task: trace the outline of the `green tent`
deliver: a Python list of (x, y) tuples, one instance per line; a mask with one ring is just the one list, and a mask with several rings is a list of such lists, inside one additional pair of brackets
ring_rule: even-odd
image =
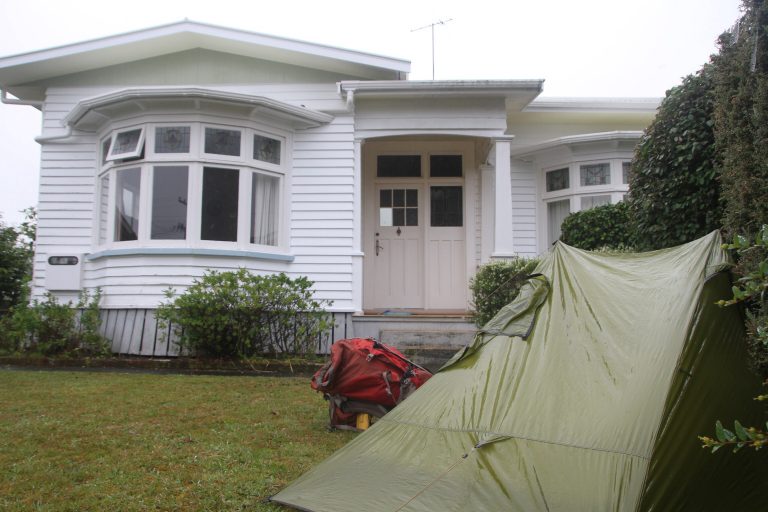
[(768, 511), (768, 462), (762, 452), (721, 450), (714, 454), (701, 448), (697, 435), (712, 435), (716, 419), (761, 425), (763, 410), (752, 398), (763, 391), (758, 378), (746, 370), (742, 320), (736, 307), (720, 308), (714, 302), (730, 296), (730, 283), (719, 235), (715, 233), (680, 247), (641, 254), (608, 255), (583, 251), (558, 243), (537, 269), (543, 276), (531, 279), (522, 292), (479, 332), (473, 344), (459, 353), (421, 389), (353, 441), (273, 497), (273, 501), (310, 512), (510, 511), (587, 512), (612, 511)]

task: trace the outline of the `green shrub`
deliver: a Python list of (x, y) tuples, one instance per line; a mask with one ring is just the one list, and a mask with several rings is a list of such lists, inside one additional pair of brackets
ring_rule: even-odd
[(86, 291), (81, 293), (77, 304), (73, 306), (71, 302), (59, 303), (53, 294), (47, 293), (43, 301), (35, 300), (29, 305), (24, 304), (16, 306), (0, 323), (0, 347), (6, 352), (20, 352), (41, 354), (46, 356), (61, 355), (77, 355), (100, 356), (109, 354), (109, 347), (106, 340), (99, 333), (100, 319), (99, 315), (100, 289), (91, 295)]
[(562, 232), (560, 240), (569, 245), (586, 250), (594, 250), (606, 248), (611, 249), (620, 249), (631, 248), (634, 244), (634, 238), (630, 227), (629, 208), (624, 201), (618, 203), (603, 205), (571, 214), (564, 221), (561, 228)]
[(643, 250), (675, 246), (695, 239), (719, 228), (723, 210), (720, 199), (720, 155), (715, 145), (714, 130), (714, 89), (712, 65), (705, 65), (698, 73), (684, 77), (682, 84), (668, 91), (652, 124), (648, 127), (636, 149), (631, 168), (629, 206), (637, 247)]
[(470, 289), (472, 296), (472, 306), (475, 312), (474, 320), (477, 326), (481, 327), (497, 314), (501, 308), (516, 298), (525, 279), (533, 270), (538, 263), (538, 259), (515, 258), (510, 260), (495, 261), (481, 266), (474, 277), (470, 281)]
[(272, 275), (255, 275), (244, 269), (226, 272), (208, 271), (178, 297), (172, 289), (165, 291), (169, 301), (158, 308), (157, 316), (164, 325), (173, 325), (181, 347), (202, 356), (219, 357), (249, 357), (261, 354), (312, 354), (317, 342), (330, 326), (330, 317), (324, 310), (331, 302), (313, 300), (311, 288), (314, 283), (305, 277), (291, 279), (283, 273)]

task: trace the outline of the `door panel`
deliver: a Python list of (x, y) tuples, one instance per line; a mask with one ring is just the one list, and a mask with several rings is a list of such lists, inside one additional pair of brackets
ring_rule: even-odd
[(420, 188), (409, 185), (379, 185), (376, 190), (377, 206), (377, 214), (374, 238), (373, 270), (372, 274), (374, 285), (371, 308), (424, 308), (423, 246), (423, 226), (420, 202)]
[(455, 185), (443, 186), (430, 186), (430, 224), (427, 229), (427, 266), (428, 270), (427, 291), (427, 306), (432, 309), (465, 309), (467, 285), (466, 278), (466, 253), (465, 230), (463, 223), (463, 187)]

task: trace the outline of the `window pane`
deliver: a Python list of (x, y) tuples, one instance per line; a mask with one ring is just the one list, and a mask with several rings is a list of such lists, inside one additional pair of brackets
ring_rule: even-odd
[(233, 241), (237, 241), (237, 225), (239, 174), (239, 170), (205, 167), (203, 174), (203, 181), (201, 227), (201, 240)]
[(561, 234), (561, 225), (564, 220), (570, 213), (570, 199), (547, 203), (548, 223), (548, 227), (549, 243), (552, 244), (560, 238)]
[(114, 240), (118, 241), (138, 240), (141, 169), (138, 168), (119, 170), (116, 177), (115, 226)]
[(421, 157), (418, 155), (379, 155), (377, 158), (377, 177), (421, 177)]
[(177, 127), (157, 127), (155, 134), (155, 153), (188, 153), (190, 148), (190, 127), (186, 126), (179, 126)]
[(569, 168), (563, 168), (555, 170), (546, 173), (546, 191), (550, 192), (569, 188)]
[(279, 186), (279, 178), (255, 173), (253, 175), (251, 201), (251, 216), (250, 239), (251, 243), (274, 246), (278, 245)]
[(115, 138), (115, 141), (111, 148), (111, 155), (119, 155), (127, 153), (134, 153), (138, 151), (138, 146), (142, 133), (142, 129), (140, 128), (118, 133)]
[(253, 158), (262, 161), (274, 164), (280, 164), (280, 160), (281, 142), (278, 140), (255, 134), (253, 140)]
[(631, 167), (631, 162), (625, 161), (626, 162), (622, 162), (622, 183), (624, 184), (628, 184), (629, 182), (629, 174)]
[(462, 177), (462, 155), (430, 155), (430, 177)]
[(463, 225), (463, 187), (459, 186), (432, 186), (430, 195), (431, 226), (438, 227), (454, 227)]
[(107, 227), (109, 190), (110, 178), (110, 174), (106, 173), (100, 180), (99, 201), (100, 205), (99, 210), (99, 223), (98, 240), (99, 244), (103, 244), (107, 242)]
[(418, 226), (418, 208), (406, 208), (405, 211), (406, 216), (405, 221), (405, 226)]
[(216, 128), (211, 128), (207, 127), (205, 130), (205, 153), (233, 156), (240, 156), (241, 133), (237, 130), (231, 130)]
[(380, 190), (380, 207), (392, 207), (392, 189), (386, 189), (384, 190)]
[(108, 138), (104, 140), (103, 139), (101, 149), (102, 147), (102, 164), (105, 164), (107, 161), (107, 156), (108, 158), (111, 142), (111, 138)]
[(406, 189), (406, 205), (410, 207), (418, 207), (418, 189)]
[(186, 239), (188, 181), (188, 168), (184, 166), (165, 166), (154, 168), (152, 199), (151, 239), (180, 240)]
[(405, 207), (405, 189), (394, 189), (393, 192), (393, 206), (398, 207)]
[(598, 164), (580, 165), (580, 180), (581, 186), (585, 186), (606, 185), (611, 183), (610, 178), (610, 163), (602, 163)]
[(598, 196), (589, 196), (581, 197), (581, 210), (586, 210), (601, 205), (610, 204), (611, 200), (611, 195), (600, 195)]
[(402, 226), (406, 225), (405, 222), (405, 208), (393, 208), (393, 226)]

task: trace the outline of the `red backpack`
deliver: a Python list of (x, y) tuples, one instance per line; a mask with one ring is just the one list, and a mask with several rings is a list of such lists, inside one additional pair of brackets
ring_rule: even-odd
[(323, 392), (325, 398), (329, 400), (330, 424), (331, 428), (341, 428), (354, 429), (356, 414), (365, 413), (375, 417), (381, 417), (403, 400), (432, 376), (429, 371), (409, 360), (397, 350), (372, 339), (355, 338), (337, 341), (331, 346), (331, 359), (313, 375), (311, 385), (316, 391)]

